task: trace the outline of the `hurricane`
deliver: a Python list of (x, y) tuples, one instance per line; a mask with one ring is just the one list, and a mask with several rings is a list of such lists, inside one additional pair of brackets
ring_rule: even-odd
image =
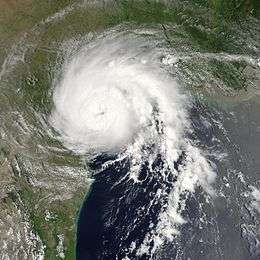
[[(103, 41), (90, 49), (81, 51), (66, 67), (61, 80), (57, 85), (54, 91), (54, 100), (55, 108), (52, 114), (51, 121), (54, 127), (60, 131), (67, 145), (77, 151), (85, 152), (90, 151), (113, 151), (126, 146), (139, 136), (156, 136), (155, 132), (165, 132), (165, 138), (177, 143), (186, 125), (186, 116), (183, 98), (178, 92), (176, 82), (168, 77), (152, 64), (152, 53), (145, 55), (149, 57), (138, 57), (138, 42), (125, 42), (118, 40)], [(136, 45), (137, 50), (133, 49)]]
[(28, 1), (22, 4), (17, 1), (5, 1), (0, 6), (3, 11), (0, 17), (2, 27), (0, 57), (0, 259), (65, 259), (88, 260), (201, 260), (243, 259), (258, 260), (260, 255), (260, 200), (259, 183), (260, 125), (259, 121), (260, 63), (259, 19), (250, 11), (239, 23), (222, 16), (225, 11), (207, 1), (73, 1)]
[[(181, 214), (184, 209), (185, 194), (189, 192), (195, 192), (196, 187), (201, 186), (208, 195), (213, 195), (214, 191), (211, 185), (215, 178), (214, 170), (211, 164), (188, 136), (192, 131), (188, 111), (192, 105), (188, 95), (182, 93), (177, 82), (161, 65), (160, 50), (148, 46), (145, 40), (121, 34), (107, 38), (102, 38), (97, 40), (89, 46), (85, 46), (65, 62), (64, 67), (59, 79), (54, 87), (53, 96), (54, 108), (49, 119), (51, 124), (57, 132), (60, 139), (68, 149), (80, 154), (93, 158), (104, 154), (110, 158), (101, 165), (103, 170), (112, 165), (126, 160), (129, 164), (127, 174), (120, 178), (120, 182), (132, 180), (137, 185), (144, 181), (141, 176), (143, 171), (143, 164), (147, 165), (147, 171), (161, 183), (161, 188), (156, 188), (152, 190), (154, 198), (151, 204), (161, 203), (157, 225), (146, 233), (143, 239), (135, 249), (137, 254), (154, 254), (165, 239), (171, 241), (178, 233), (178, 226), (186, 221)], [(158, 169), (154, 169), (154, 165), (158, 163), (160, 157), (161, 164)], [(123, 248), (120, 250), (130, 250), (130, 244), (128, 248)], [(131, 241), (132, 248), (136, 241)], [(149, 246), (153, 240), (153, 247)], [(126, 168), (121, 164), (120, 168)]]

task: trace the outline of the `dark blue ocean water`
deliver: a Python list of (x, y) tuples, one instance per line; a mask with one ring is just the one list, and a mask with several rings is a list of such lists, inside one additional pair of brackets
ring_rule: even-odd
[[(257, 169), (258, 165), (256, 159), (254, 165), (250, 160), (245, 160), (249, 150), (253, 153), (258, 146), (254, 143), (243, 152), (244, 141), (248, 134), (237, 119), (232, 119), (229, 114), (210, 111), (203, 106), (198, 105), (190, 111), (190, 115), (193, 131), (187, 138), (196, 141), (198, 146), (213, 153), (217, 150), (225, 152), (231, 157), (223, 161), (213, 156), (209, 155), (211, 161), (215, 166), (218, 177), (214, 188), (219, 192), (217, 197), (208, 201), (202, 189), (198, 188), (195, 193), (189, 195), (183, 215), (187, 222), (180, 227), (180, 236), (175, 240), (165, 244), (152, 258), (150, 253), (143, 255), (137, 255), (136, 249), (130, 250), (133, 240), (136, 244), (135, 248), (139, 247), (143, 242), (145, 236), (158, 222), (158, 214), (166, 209), (168, 200), (168, 195), (176, 181), (174, 175), (166, 168), (160, 155), (155, 159), (152, 169), (148, 169), (147, 162), (143, 162), (142, 169), (137, 183), (130, 178), (126, 177), (129, 171), (129, 161), (126, 159), (111, 165), (104, 170), (100, 170), (102, 163), (114, 158), (103, 156), (95, 158), (89, 166), (96, 172), (91, 190), (82, 206), (79, 218), (77, 240), (77, 260), (122, 260), (125, 256), (132, 260), (182, 260), (186, 259), (199, 260), (221, 260), (225, 259), (236, 260), (253, 260), (258, 259), (256, 249), (252, 250), (255, 246), (251, 244), (250, 233), (241, 235), (241, 225), (255, 225), (257, 219), (252, 219), (243, 208), (243, 202), (240, 198), (242, 191), (246, 189), (235, 175), (229, 175), (229, 169), (251, 173), (250, 169)], [(179, 165), (185, 163), (185, 151), (175, 164), (177, 172)], [(158, 189), (163, 190), (165, 194), (158, 199), (153, 200)], [(152, 249), (154, 243), (151, 239), (148, 251)], [(229, 186), (225, 186), (224, 178), (229, 181)], [(239, 118), (241, 111), (241, 107), (235, 116)], [(250, 120), (256, 120), (257, 114), (254, 118)], [(161, 174), (163, 168), (165, 174)], [(222, 120), (223, 125), (218, 123)], [(235, 147), (232, 140), (236, 143)]]
[[(150, 169), (147, 162), (143, 162), (139, 176), (138, 182), (134, 182), (131, 178), (127, 177), (130, 165), (128, 159), (114, 163), (104, 170), (98, 171), (103, 162), (113, 158), (109, 158), (104, 155), (95, 158), (90, 165), (93, 171), (97, 172), (94, 177), (95, 180), (83, 206), (79, 218), (78, 229), (77, 260), (90, 260), (103, 259), (105, 260), (122, 259), (127, 256), (130, 259), (151, 259), (150, 253), (142, 255), (137, 255), (135, 249), (129, 250), (133, 241), (136, 249), (142, 245), (146, 235), (157, 225), (159, 213), (167, 209), (168, 196), (173, 187), (175, 181), (175, 175), (166, 166), (159, 153)], [(187, 212), (186, 213), (196, 226), (196, 222), (200, 215), (197, 208), (199, 203), (191, 196), (187, 201)], [(178, 251), (178, 247), (171, 246), (170, 250), (168, 249), (166, 259), (170, 258), (174, 259)], [(183, 152), (178, 161), (173, 162), (175, 170), (178, 171), (179, 165), (185, 161), (185, 152)], [(183, 239), (185, 240), (185, 234), (189, 235), (189, 228), (187, 225), (183, 227), (187, 232), (183, 232)], [(155, 199), (155, 195), (160, 188), (163, 195)], [(149, 251), (153, 248), (154, 241), (150, 240)], [(154, 147), (150, 147), (150, 152), (153, 152)], [(194, 123), (197, 117), (193, 117)], [(194, 232), (197, 227), (193, 227)], [(191, 136), (189, 138), (196, 138)]]
[[(172, 174), (167, 174), (167, 179), (159, 173), (164, 166), (159, 154), (158, 158), (154, 161), (152, 174), (144, 162), (141, 170), (138, 183), (135, 183), (132, 179), (124, 178), (129, 170), (129, 164), (127, 160), (114, 164), (97, 174), (90, 193), (81, 211), (78, 227), (78, 233), (77, 256), (79, 260), (112, 259), (123, 259), (126, 255), (132, 259), (136, 258), (135, 252), (131, 253), (126, 250), (130, 248), (132, 242), (135, 241), (137, 247), (141, 245), (146, 235), (151, 228), (150, 223), (156, 225), (158, 216), (163, 206), (166, 206), (167, 196), (160, 198), (160, 201), (156, 200), (153, 203), (154, 195), (158, 189), (162, 189), (168, 194), (171, 190), (174, 179)], [(149, 259), (147, 255), (137, 259)], [(175, 165), (176, 169), (182, 158)]]

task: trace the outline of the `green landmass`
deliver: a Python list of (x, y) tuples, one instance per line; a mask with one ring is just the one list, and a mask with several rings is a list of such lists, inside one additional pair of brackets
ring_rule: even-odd
[[(66, 7), (79, 2), (70, 0), (48, 1), (35, 0), (19, 1), (6, 1), (0, 0), (0, 50), (0, 63), (3, 63), (7, 53), (11, 51), (12, 46), (26, 33), (26, 41), (33, 43), (31, 48), (24, 55), (26, 66), (18, 66), (10, 81), (2, 83), (7, 85), (11, 82), (15, 89), (19, 89), (19, 97), (15, 96), (18, 107), (22, 107), (26, 104), (32, 106), (38, 113), (47, 114), (51, 111), (52, 103), (50, 96), (50, 91), (55, 76), (53, 70), (55, 66), (63, 64), (63, 57), (59, 50), (60, 43), (73, 38), (80, 38), (90, 32), (99, 33), (106, 29), (122, 24), (127, 24), (129, 28), (143, 27), (148, 26), (160, 29), (164, 39), (164, 44), (173, 49), (177, 48), (179, 51), (207, 53), (223, 53), (253, 56), (259, 55), (259, 49), (251, 49), (251, 43), (259, 41), (259, 22), (260, 8), (258, 0), (203, 0), (173, 1), (168, 3), (157, 1), (117, 1), (101, 2), (97, 5), (91, 4), (80, 8), (76, 8), (54, 23), (39, 24), (51, 15)], [(57, 254), (60, 233), (64, 236), (64, 247), (65, 259), (75, 259), (75, 241), (77, 216), (89, 186), (85, 184), (80, 185), (69, 198), (51, 201), (48, 196), (58, 191), (36, 187), (31, 184), (26, 170), (22, 170), (22, 174), (16, 173), (13, 178), (17, 191), (8, 193), (5, 202), (8, 206), (9, 200), (17, 203), (21, 199), (29, 216), (31, 224), (45, 246), (45, 259), (61, 259)], [(252, 84), (244, 70), (247, 65), (246, 61), (210, 60), (193, 59), (187, 61), (183, 59), (178, 62), (179, 69), (177, 76), (186, 86), (199, 88), (211, 83), (215, 78), (214, 87), (221, 83), (231, 90), (245, 90)], [(57, 154), (52, 153), (45, 159), (48, 164), (58, 166), (82, 166), (81, 159), (75, 155), (61, 152)], [(37, 139), (43, 146), (62, 147), (61, 143), (38, 132), (32, 137), (32, 143)], [(16, 151), (12, 151), (9, 159), (20, 157)], [(76, 180), (66, 176), (68, 185)], [(46, 220), (46, 212), (53, 216)], [(31, 121), (36, 121), (32, 114)], [(35, 35), (39, 29), (40, 33)]]

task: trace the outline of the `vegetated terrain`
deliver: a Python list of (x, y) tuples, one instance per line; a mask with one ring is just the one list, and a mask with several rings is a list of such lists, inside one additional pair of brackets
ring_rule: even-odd
[[(78, 42), (87, 35), (92, 38), (106, 29), (121, 25), (125, 28), (152, 28), (159, 31), (163, 44), (168, 46), (169, 53), (178, 57), (173, 64), (178, 68), (171, 71), (186, 87), (198, 91), (205, 89), (214, 94), (234, 95), (256, 85), (253, 76), (259, 75), (258, 65), (260, 45), (260, 24), (258, 19), (260, 14), (260, 2), (256, 0), (217, 0), (161, 1), (102, 1), (98, 2), (65, 0), (55, 1), (28, 0), (24, 1), (0, 0), (0, 62), (2, 66), (0, 72), (0, 108), (2, 112), (0, 119), (0, 163), (1, 214), (0, 235), (1, 239), (0, 246), (1, 257), (16, 255), (20, 259), (30, 259), (44, 253), (46, 259), (74, 259), (77, 215), (89, 185), (86, 174), (85, 162), (80, 157), (62, 149), (62, 144), (46, 135), (46, 131), (34, 129), (41, 129), (38, 114), (42, 115), (42, 121), (52, 108), (50, 92), (55, 76), (55, 66), (62, 66), (64, 57), (61, 55), (62, 43), (71, 41)], [(28, 128), (20, 122), (20, 112), (32, 126)], [(21, 239), (17, 239), (16, 235), (20, 233)]]

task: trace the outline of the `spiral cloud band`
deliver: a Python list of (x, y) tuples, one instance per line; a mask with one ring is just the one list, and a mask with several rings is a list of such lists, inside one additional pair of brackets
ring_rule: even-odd
[[(176, 178), (165, 209), (160, 213), (158, 225), (151, 232), (147, 234), (141, 248), (136, 248), (134, 241), (132, 249), (141, 255), (148, 252), (152, 240), (154, 245), (151, 252), (155, 252), (164, 241), (172, 240), (177, 233), (177, 227), (185, 222), (181, 214), (185, 207), (185, 200), (187, 192), (194, 192), (197, 185), (203, 187), (205, 191), (212, 194), (213, 191), (210, 184), (214, 181), (215, 175), (209, 163), (198, 148), (187, 138), (185, 133), (191, 131), (187, 110), (188, 99), (179, 91), (175, 80), (163, 70), (155, 48), (149, 48), (149, 42), (131, 37), (122, 36), (100, 39), (84, 48), (68, 62), (64, 68), (61, 79), (55, 87), (53, 95), (54, 107), (50, 119), (52, 126), (58, 131), (65, 146), (77, 153), (83, 154), (116, 153), (117, 157), (116, 162), (127, 157), (130, 163), (130, 169), (125, 179), (129, 178), (138, 183), (142, 165), (145, 161), (151, 169), (154, 161), (160, 155), (164, 163), (160, 175), (163, 180), (167, 180), (169, 173)], [(161, 204), (160, 200), (166, 190), (167, 185), (163, 185), (165, 191), (159, 189), (154, 198)], [(176, 169), (175, 162), (179, 161), (185, 153), (185, 162)], [(103, 168), (107, 165), (116, 161), (109, 161), (103, 164)], [(152, 170), (152, 174), (158, 174)]]

